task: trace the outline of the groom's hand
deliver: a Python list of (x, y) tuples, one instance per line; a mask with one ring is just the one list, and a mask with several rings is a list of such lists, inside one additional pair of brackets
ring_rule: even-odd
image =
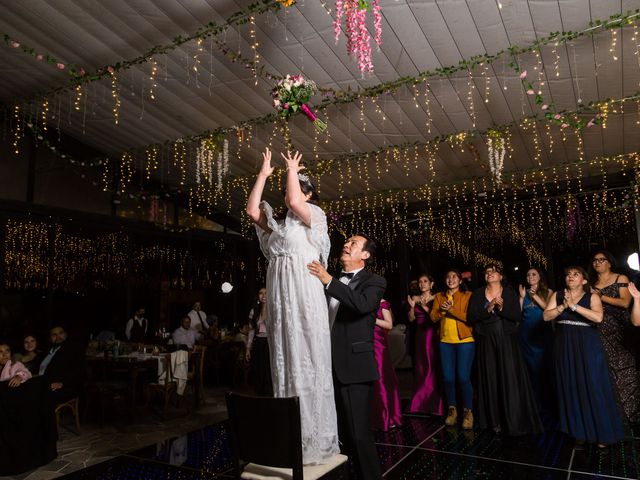
[(316, 276), (320, 280), (323, 285), (327, 285), (333, 278), (327, 271), (319, 262), (315, 260), (308, 265), (308, 269), (312, 275)]

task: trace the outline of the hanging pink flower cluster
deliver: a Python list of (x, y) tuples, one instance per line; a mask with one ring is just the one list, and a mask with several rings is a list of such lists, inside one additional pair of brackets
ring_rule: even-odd
[(382, 18), (379, 0), (336, 0), (336, 16), (334, 22), (334, 33), (336, 45), (338, 43), (340, 35), (343, 16), (346, 18), (346, 42), (348, 55), (355, 57), (358, 62), (359, 70), (363, 73), (373, 73), (373, 67), (371, 49), (371, 39), (366, 24), (366, 13), (372, 7), (374, 18), (374, 28), (375, 30), (374, 39), (379, 48), (382, 42)]

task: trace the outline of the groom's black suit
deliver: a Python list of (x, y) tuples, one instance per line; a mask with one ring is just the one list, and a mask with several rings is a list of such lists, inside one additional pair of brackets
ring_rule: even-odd
[(381, 478), (381, 471), (371, 426), (371, 412), (373, 384), (379, 377), (374, 352), (374, 331), (377, 311), (386, 287), (386, 279), (365, 270), (360, 270), (347, 285), (334, 276), (327, 287), (327, 294), (341, 302), (331, 331), (332, 356), (334, 387), (338, 419), (339, 435), (345, 453), (353, 460), (359, 480), (376, 480)]

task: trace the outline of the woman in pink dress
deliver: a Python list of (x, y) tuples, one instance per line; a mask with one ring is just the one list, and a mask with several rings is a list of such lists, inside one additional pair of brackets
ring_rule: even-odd
[(374, 331), (374, 349), (379, 375), (379, 379), (374, 385), (372, 416), (372, 429), (380, 431), (386, 431), (397, 426), (401, 425), (401, 408), (397, 377), (392, 362), (387, 339), (388, 332), (393, 326), (393, 317), (388, 300), (382, 299), (377, 313), (376, 324)]
[(427, 274), (422, 274), (418, 280), (420, 295), (408, 297), (409, 311), (409, 321), (416, 321), (414, 365), (414, 386), (413, 395), (408, 412), (418, 412), (439, 415), (443, 415), (443, 404), (441, 382), (441, 371), (438, 346), (439, 338), (437, 326), (430, 319), (430, 312), (435, 296), (431, 291), (434, 284), (433, 278)]
[(28, 369), (20, 362), (12, 362), (11, 357), (11, 351), (8, 344), (0, 343), (0, 381), (8, 381), (8, 386), (13, 388), (19, 386), (32, 377), (32, 376)]

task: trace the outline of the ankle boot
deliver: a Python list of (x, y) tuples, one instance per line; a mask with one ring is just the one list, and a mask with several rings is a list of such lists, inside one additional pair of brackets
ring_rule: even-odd
[(448, 426), (453, 426), (456, 424), (457, 420), (457, 410), (455, 406), (449, 406), (448, 411), (448, 415), (445, 421), (445, 425)]
[(463, 413), (463, 417), (462, 428), (466, 430), (471, 430), (473, 427), (473, 415), (471, 410), (466, 408), (464, 408)]

